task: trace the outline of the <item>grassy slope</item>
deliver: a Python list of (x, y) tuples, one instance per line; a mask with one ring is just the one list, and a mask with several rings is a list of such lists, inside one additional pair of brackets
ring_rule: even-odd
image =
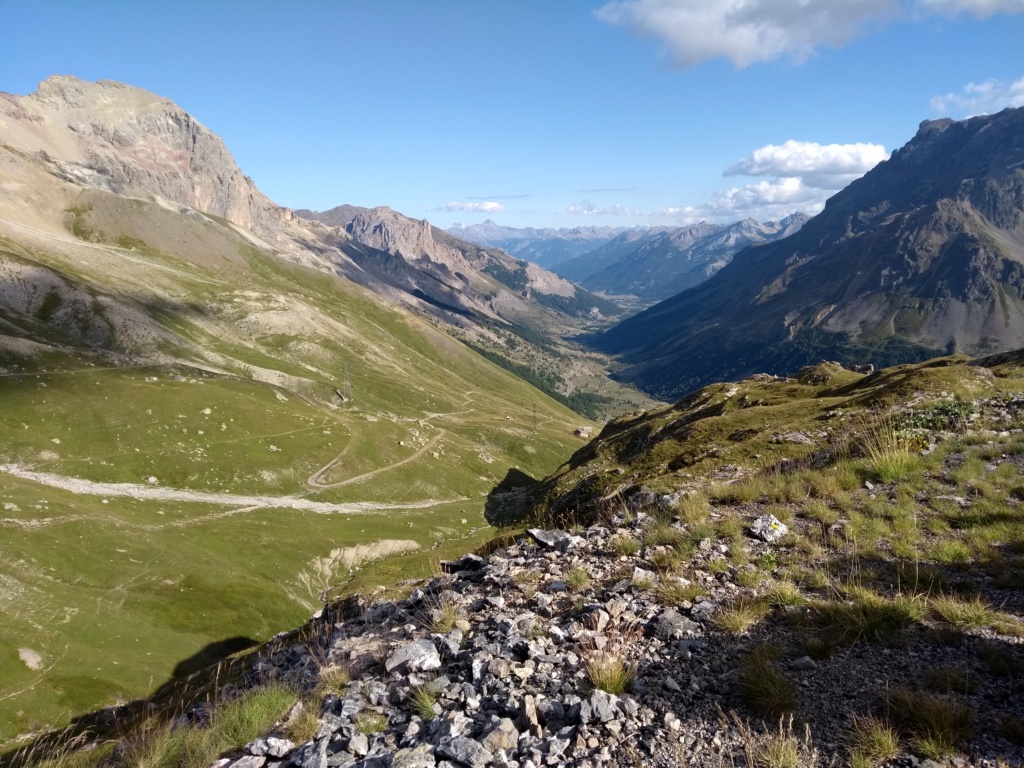
[[(130, 218), (120, 219), (103, 205), (125, 205), (95, 194), (90, 236), (110, 245), (86, 248), (56, 237), (7, 238), (0, 258), (45, 268), (115, 307), (129, 307), (179, 336), (153, 342), (124, 327), (113, 345), (121, 357), (96, 353), (41, 322), (61, 306), (55, 299), (33, 317), (4, 314), (23, 334), (53, 345), (35, 356), (0, 347), (0, 461), (86, 481), (152, 484), (163, 488), (382, 503), (381, 511), (350, 515), (81, 495), (0, 473), (0, 602), (5, 616), (0, 635), (0, 741), (76, 713), (144, 694), (168, 679), (177, 663), (229, 635), (260, 639), (302, 622), (318, 603), (318, 591), (349, 579), (345, 564), (321, 568), (316, 561), (337, 549), (386, 540), (413, 541), (421, 550), (386, 573), (395, 577), (428, 572), (431, 547), (445, 541), (481, 538), (484, 498), (512, 465), (538, 477), (552, 470), (572, 448), (578, 417), (420, 320), (339, 279), (279, 262), (252, 249), (216, 222), (190, 224), (189, 245), (174, 253), (149, 247), (140, 237), (147, 216), (162, 221), (170, 214), (132, 200)], [(319, 479), (331, 485), (383, 468), (381, 473), (336, 488), (313, 488), (306, 479), (343, 453), (343, 458)], [(20, 648), (40, 654), (40, 669), (33, 670), (18, 657)], [(353, 398), (342, 404), (332, 389), (344, 387), (346, 370)], [(421, 509), (387, 509), (391, 503), (437, 502)]]

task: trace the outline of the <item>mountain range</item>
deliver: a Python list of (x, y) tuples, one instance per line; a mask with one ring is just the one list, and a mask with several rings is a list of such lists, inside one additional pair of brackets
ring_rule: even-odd
[(463, 240), (502, 249), (510, 254), (548, 268), (597, 248), (628, 229), (598, 226), (566, 228), (518, 228), (499, 225), (490, 219), (482, 223), (465, 226), (456, 225), (448, 229), (449, 233)]
[[(730, 261), (733, 255), (748, 245), (781, 239), (797, 231), (809, 217), (797, 212), (779, 222), (759, 222), (749, 219), (727, 224), (715, 224), (704, 221), (686, 226), (631, 227), (627, 229), (579, 228), (571, 230), (519, 229), (499, 226), (491, 222), (448, 231), (509, 251), (521, 257), (549, 267), (552, 271), (594, 292), (614, 296), (625, 306), (638, 301), (642, 305), (649, 305), (674, 295), (707, 279)], [(583, 250), (588, 243), (593, 249)]]
[(709, 278), (728, 263), (737, 252), (750, 245), (782, 239), (797, 231), (810, 217), (798, 212), (780, 221), (759, 223), (752, 218), (726, 225), (720, 225), (704, 222), (663, 231), (652, 231), (632, 241), (638, 246), (603, 266), (606, 258), (624, 247), (628, 241), (622, 234), (599, 250), (554, 267), (560, 274), (576, 276), (580, 283), (591, 290), (611, 294), (629, 294), (648, 304), (668, 298)]
[(598, 349), (617, 354), (626, 366), (618, 375), (665, 399), (678, 397), (697, 386), (763, 371), (782, 374), (823, 358), (862, 363), (893, 364), (951, 352), (981, 354), (1020, 345), (1024, 338), (1024, 107), (956, 122), (948, 119), (923, 122), (915, 137), (888, 159), (829, 199), (823, 211), (786, 239), (745, 249), (710, 279), (628, 319), (593, 340)]

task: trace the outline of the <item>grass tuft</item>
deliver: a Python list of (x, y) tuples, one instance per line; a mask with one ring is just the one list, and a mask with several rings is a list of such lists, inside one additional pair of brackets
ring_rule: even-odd
[(859, 589), (852, 591), (849, 601), (835, 600), (819, 603), (815, 607), (821, 624), (838, 642), (853, 643), (862, 639), (872, 642), (892, 642), (907, 628), (923, 619), (926, 611), (926, 603), (923, 597), (898, 595), (890, 600), (868, 590)]
[(437, 692), (430, 687), (431, 686), (418, 686), (413, 688), (410, 697), (410, 702), (412, 706), (412, 711), (422, 719), (427, 722), (433, 721), (438, 714), (434, 708), (438, 698)]
[(590, 649), (584, 653), (583, 662), (588, 681), (592, 688), (605, 691), (616, 695), (626, 693), (630, 688), (635, 677), (635, 669), (629, 665), (618, 651), (606, 649)]
[(973, 730), (973, 716), (968, 706), (952, 698), (932, 694), (912, 692), (906, 689), (893, 689), (886, 694), (885, 701), (890, 719), (899, 731), (909, 736), (915, 749), (930, 758), (939, 759), (955, 752), (957, 743), (971, 734)]
[(746, 598), (742, 598), (731, 605), (716, 612), (713, 617), (714, 624), (720, 629), (730, 634), (738, 635), (744, 633), (768, 614), (769, 607), (766, 603)]
[(586, 569), (578, 566), (569, 570), (565, 577), (565, 581), (571, 592), (578, 593), (584, 591), (590, 584), (590, 576)]
[(435, 598), (428, 600), (426, 607), (426, 613), (423, 623), (431, 632), (444, 633), (452, 631), (460, 622), (465, 620), (467, 616), (465, 609), (455, 594), (448, 590), (443, 590)]
[(737, 691), (741, 700), (746, 708), (756, 715), (768, 719), (778, 718), (794, 710), (797, 702), (796, 690), (791, 680), (778, 669), (768, 652), (755, 651), (746, 658), (741, 667), (737, 685)]
[(387, 727), (388, 723), (385, 715), (378, 713), (365, 711), (358, 713), (355, 717), (356, 727), (359, 732), (368, 735), (383, 732)]
[(886, 721), (873, 716), (861, 716), (855, 715), (852, 720), (851, 729), (847, 741), (851, 765), (873, 766), (883, 761), (895, 757), (900, 751), (899, 737), (895, 730)]
[(617, 534), (610, 539), (609, 544), (613, 552), (620, 556), (631, 556), (636, 554), (639, 550), (641, 545), (636, 539), (630, 536)]

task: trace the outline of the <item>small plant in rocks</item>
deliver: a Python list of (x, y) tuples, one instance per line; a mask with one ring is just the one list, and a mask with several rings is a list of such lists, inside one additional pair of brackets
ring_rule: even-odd
[(612, 551), (620, 556), (631, 556), (636, 554), (640, 548), (640, 542), (631, 536), (623, 535), (615, 535), (609, 541), (609, 545)]
[(606, 648), (602, 649), (591, 648), (583, 653), (583, 663), (589, 684), (592, 688), (602, 690), (617, 695), (627, 692), (630, 688), (635, 677), (635, 669), (626, 661), (618, 650)]
[(566, 573), (565, 580), (566, 584), (571, 591), (576, 592), (581, 592), (587, 588), (590, 584), (590, 576), (586, 569), (578, 566), (572, 568)]
[(362, 712), (356, 715), (355, 719), (357, 730), (361, 733), (368, 735), (375, 733), (383, 732), (388, 727), (387, 718), (382, 714), (371, 712)]
[(732, 712), (732, 719), (740, 735), (747, 764), (751, 768), (816, 768), (820, 764), (818, 752), (813, 744), (809, 727), (805, 725), (802, 738), (794, 733), (792, 714), (780, 717), (777, 730), (763, 733), (757, 732)]
[(444, 590), (435, 598), (428, 600), (426, 606), (426, 617), (424, 623), (432, 632), (446, 633), (451, 631), (462, 621), (466, 619), (466, 611), (452, 591)]
[(746, 598), (742, 598), (731, 605), (717, 612), (713, 619), (716, 626), (729, 634), (742, 634), (767, 615), (769, 607), (766, 603)]
[(428, 685), (418, 686), (413, 688), (410, 695), (410, 703), (413, 712), (425, 721), (430, 722), (438, 715), (434, 707), (438, 697), (437, 692)]

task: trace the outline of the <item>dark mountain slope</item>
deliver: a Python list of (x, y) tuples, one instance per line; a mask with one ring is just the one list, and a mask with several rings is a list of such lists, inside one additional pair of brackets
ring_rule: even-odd
[(760, 370), (783, 373), (827, 356), (850, 362), (898, 363), (951, 351), (982, 353), (1021, 345), (1024, 336), (1024, 108), (958, 122), (946, 120), (923, 123), (917, 135), (888, 160), (829, 200), (824, 211), (786, 240), (746, 249), (710, 280), (619, 324), (594, 340), (597, 348), (619, 354), (628, 366), (619, 376), (663, 397), (673, 397), (709, 381), (741, 377)]

